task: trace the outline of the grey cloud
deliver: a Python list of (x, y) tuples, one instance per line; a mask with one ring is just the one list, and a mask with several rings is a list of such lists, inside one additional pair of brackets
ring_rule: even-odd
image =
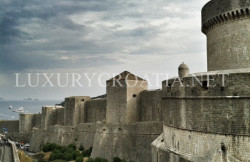
[[(58, 68), (72, 68), (88, 66), (101, 66), (107, 64), (119, 64), (119, 60), (106, 58), (105, 54), (123, 54), (127, 47), (133, 46), (137, 48), (131, 50), (129, 54), (150, 54), (151, 52), (161, 54), (168, 50), (160, 46), (145, 46), (146, 43), (152, 41), (160, 35), (167, 33), (164, 30), (170, 22), (166, 22), (163, 26), (155, 26), (150, 24), (152, 20), (160, 19), (164, 17), (175, 18), (177, 17), (181, 19), (188, 16), (185, 12), (174, 12), (162, 9), (163, 6), (167, 6), (171, 3), (177, 3), (181, 5), (188, 2), (180, 0), (176, 1), (172, 0), (164, 1), (165, 0), (148, 1), (150, 0), (134, 1), (130, 0), (124, 1), (100, 0), (76, 0), (72, 1), (66, 0), (55, 1), (47, 0), (28, 1), (24, 0), (4, 0), (0, 2), (0, 47), (1, 51), (0, 56), (0, 68), (8, 71), (13, 70), (49, 69)], [(81, 17), (86, 14), (90, 14), (97, 15), (96, 20), (91, 20), (83, 24), (72, 20), (69, 16), (73, 15)], [(134, 28), (122, 28), (126, 22), (135, 24)], [(73, 62), (69, 59), (59, 59), (63, 57), (79, 58), (77, 62)], [(84, 57), (90, 55), (100, 55), (91, 59)]]
[(34, 70), (32, 71), (41, 70), (46, 70), (59, 68), (72, 69), (76, 69), (80, 67), (84, 68), (92, 66), (97, 67), (101, 67), (108, 63), (107, 62), (114, 65), (120, 63), (118, 62), (112, 58), (107, 57), (103, 56), (89, 57), (74, 56), (74, 57), (66, 55), (51, 54), (49, 55), (42, 54), (24, 53), (11, 53), (11, 51), (6, 55), (2, 55), (1, 58), (1, 62), (4, 62), (4, 64), (0, 64), (0, 69), (8, 73), (9, 72), (22, 72), (26, 70)]
[[(102, 72), (118, 72), (128, 69), (132, 72), (141, 69), (140, 72), (155, 71), (166, 71), (166, 67), (173, 67), (171, 62), (180, 62), (182, 58), (191, 58), (186, 55), (198, 56), (199, 53), (205, 53), (205, 44), (201, 45), (201, 38), (195, 32), (192, 26), (188, 25), (194, 23), (194, 17), (198, 15), (202, 6), (196, 4), (204, 4), (209, 0), (138, 0), (120, 0), (116, 1), (112, 0), (38, 0), (34, 1), (20, 0), (0, 0), (0, 81), (1, 97), (7, 98), (10, 96), (17, 98), (21, 96), (33, 94), (37, 96), (50, 97), (63, 97), (77, 94), (82, 95), (84, 90), (80, 89), (76, 93), (76, 89), (55, 90), (51, 89), (41, 90), (19, 89), (13, 88), (15, 79), (13, 73), (18, 72), (35, 72), (58, 71), (62, 72), (68, 70), (74, 71), (78, 69), (87, 69), (93, 72), (97, 71)], [(89, 89), (85, 89), (86, 95), (90, 93), (97, 95), (105, 92), (97, 87), (98, 90)], [(179, 57), (173, 61), (167, 60), (175, 55)], [(200, 24), (195, 20), (198, 25)], [(182, 24), (183, 21), (187, 22)]]

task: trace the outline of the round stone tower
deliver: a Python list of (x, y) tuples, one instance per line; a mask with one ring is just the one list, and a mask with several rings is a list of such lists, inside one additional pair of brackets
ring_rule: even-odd
[(207, 57), (208, 71), (232, 69), (250, 68), (250, 0), (211, 0), (203, 7), (202, 12), (202, 31), (207, 37)]

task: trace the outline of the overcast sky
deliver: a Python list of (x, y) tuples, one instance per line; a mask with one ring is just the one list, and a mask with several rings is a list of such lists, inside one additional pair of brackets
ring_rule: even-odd
[[(43, 99), (62, 99), (67, 96), (82, 95), (94, 96), (104, 94), (105, 88), (94, 83), (95, 86), (90, 88), (86, 86), (74, 88), (70, 87), (62, 88), (59, 87), (35, 88), (26, 87), (22, 88), (15, 87), (16, 83), (16, 78), (14, 73), (20, 73), (25, 83), (25, 73), (86, 73), (90, 74), (95, 73), (118, 73), (127, 70), (141, 77), (146, 74), (159, 73), (168, 73), (170, 77), (177, 75), (177, 68), (181, 62), (185, 62), (190, 68), (191, 72), (201, 72), (206, 71), (206, 37), (201, 32), (201, 8), (209, 0), (113, 0), (38, 0), (34, 1), (20, 0), (0, 0), (0, 97), (8, 99), (20, 99), (29, 97)], [(153, 84), (150, 89), (157, 88), (161, 88)], [(103, 83), (110, 77), (103, 78)], [(93, 82), (98, 82), (96, 78)]]

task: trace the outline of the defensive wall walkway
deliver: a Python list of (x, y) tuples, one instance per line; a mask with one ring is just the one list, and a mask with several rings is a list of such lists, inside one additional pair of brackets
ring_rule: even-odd
[[(15, 142), (14, 142), (10, 140), (8, 140), (10, 144), (11, 145), (3, 145), (3, 143), (1, 144), (0, 149), (0, 162), (20, 162), (19, 156), (18, 155), (18, 151), (16, 147)], [(1, 133), (0, 135), (2, 136)]]

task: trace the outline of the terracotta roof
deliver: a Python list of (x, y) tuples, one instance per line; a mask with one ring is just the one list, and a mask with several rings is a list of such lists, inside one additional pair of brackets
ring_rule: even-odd
[(133, 74), (127, 71), (125, 71), (116, 76), (106, 81), (119, 80), (123, 80), (127, 79), (128, 80), (137, 80), (141, 81), (145, 80), (141, 78), (137, 76), (136, 76)]

